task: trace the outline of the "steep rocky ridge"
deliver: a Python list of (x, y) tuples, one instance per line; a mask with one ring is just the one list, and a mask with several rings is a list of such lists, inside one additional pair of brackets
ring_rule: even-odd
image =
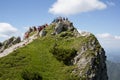
[(15, 36), (12, 37), (7, 40), (6, 40), (2, 43), (0, 43), (0, 53), (4, 51), (6, 49), (12, 46), (13, 45), (14, 45), (21, 42), (21, 38), (19, 37), (13, 37)]
[[(42, 31), (47, 33), (43, 36), (39, 37), (30, 44), (20, 49), (16, 50), (8, 56), (1, 58), (0, 63), (0, 68), (1, 72), (0, 75), (0, 79), (8, 80), (6, 79), (14, 80), (18, 78), (20, 80), (24, 79), (25, 80), (29, 80), (30, 79), (25, 79), (27, 77), (30, 78), (32, 74), (33, 75), (34, 75), (38, 74), (38, 77), (41, 77), (40, 80), (42, 79), (45, 80), (108, 80), (107, 73), (106, 63), (106, 58), (104, 49), (101, 46), (96, 38), (92, 33), (88, 32), (81, 32), (80, 34), (74, 26), (73, 23), (68, 20), (64, 20), (58, 19), (57, 22), (54, 22), (44, 29)], [(11, 75), (6, 78), (3, 74), (2, 76), (3, 73), (7, 75), (10, 74), (6, 72), (7, 71), (3, 69), (12, 70), (12, 68), (16, 69), (13, 71), (14, 76), (10, 79)], [(16, 59), (12, 61), (16, 63), (12, 63), (8, 61), (6, 62), (7, 57), (9, 60)], [(28, 70), (30, 66), (30, 71), (22, 71), (25, 69), (24, 68)], [(33, 70), (37, 71), (34, 73), (29, 73), (32, 72)], [(20, 77), (21, 73), (21, 72), (25, 73)], [(14, 71), (18, 72), (16, 76), (15, 73)], [(42, 74), (39, 76), (38, 72), (39, 73)], [(33, 80), (39, 80), (38, 78), (36, 79)], [(4, 63), (8, 65), (6, 66), (4, 64)], [(3, 68), (4, 65), (6, 68)], [(27, 75), (28, 73), (29, 75), (29, 76)], [(18, 74), (19, 76), (19, 77), (17, 76)], [(34, 76), (31, 77), (34, 78)], [(64, 78), (62, 77), (63, 75), (64, 77)], [(27, 64), (26, 62), (27, 60)]]
[(73, 64), (78, 66), (76, 68), (73, 72), (74, 74), (75, 72), (75, 74), (80, 76), (82, 78), (86, 80), (108, 80), (107, 73), (106, 62), (105, 64), (106, 59), (105, 52), (103, 48), (101, 47), (96, 38), (92, 35), (90, 36), (89, 36), (85, 39), (86, 43), (83, 43), (81, 47), (80, 45), (80, 48), (77, 53), (77, 55), (78, 56), (74, 57)]
[(56, 31), (52, 34), (58, 34), (62, 32), (62, 34), (66, 35), (64, 37), (69, 35), (65, 34), (67, 33), (62, 31), (71, 31), (71, 35), (75, 36), (73, 37), (77, 37), (81, 38), (79, 37), (84, 36), (83, 42), (81, 43), (80, 44), (77, 48), (77, 55), (71, 60), (73, 65), (76, 65), (75, 69), (73, 69), (72, 73), (73, 73), (80, 77), (80, 80), (82, 79), (87, 80), (108, 80), (107, 72), (106, 63), (106, 58), (104, 49), (103, 49), (94, 35), (88, 32), (83, 32), (79, 33), (75, 27), (74, 27), (72, 22), (68, 21), (60, 21), (62, 22), (54, 23), (56, 25), (55, 30)]

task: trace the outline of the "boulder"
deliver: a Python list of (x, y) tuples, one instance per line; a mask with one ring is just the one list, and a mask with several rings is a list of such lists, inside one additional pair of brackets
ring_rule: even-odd
[(90, 32), (82, 31), (80, 33), (81, 36), (90, 36), (91, 33)]
[(28, 31), (28, 33), (30, 33), (34, 30), (30, 27)]
[(21, 38), (19, 37), (18, 37), (15, 39), (14, 40), (12, 43), (12, 44), (16, 44), (20, 42), (21, 42)]
[(3, 45), (0, 41), (0, 53), (2, 50), (2, 45)]
[(45, 36), (47, 32), (46, 32), (44, 28), (41, 32), (40, 30), (39, 36), (40, 34), (40, 37), (44, 37)]
[(37, 31), (37, 30), (36, 26), (34, 26), (32, 27), (33, 31)]
[(14, 42), (12, 41), (16, 39), (14, 36), (10, 38), (9, 39), (3, 42), (3, 46), (5, 46), (5, 48), (6, 48), (12, 44), (10, 43)]
[(0, 53), (4, 51), (5, 47), (3, 45), (0, 49)]
[(21, 42), (21, 38), (19, 37), (17, 37), (17, 38), (13, 36), (14, 37), (12, 37), (7, 40), (6, 40), (2, 43), (0, 43), (0, 52), (3, 52), (6, 48), (11, 47), (11, 46), (16, 44), (20, 42)]
[(72, 22), (71, 22), (67, 20), (60, 20), (59, 22), (53, 23), (56, 25), (55, 28), (54, 32), (51, 34), (55, 35), (60, 33), (64, 31), (74, 31), (75, 29)]
[(60, 22), (56, 24), (55, 30), (55, 34), (58, 34), (62, 32), (63, 28), (63, 24), (64, 23)]

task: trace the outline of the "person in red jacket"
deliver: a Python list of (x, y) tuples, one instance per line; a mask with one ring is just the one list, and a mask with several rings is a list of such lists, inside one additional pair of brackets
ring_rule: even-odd
[(24, 39), (28, 39), (29, 37), (29, 32), (26, 32), (24, 36)]

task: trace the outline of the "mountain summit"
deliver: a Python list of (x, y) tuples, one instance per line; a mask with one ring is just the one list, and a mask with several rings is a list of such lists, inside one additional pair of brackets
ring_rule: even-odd
[[(22, 46), (17, 46), (17, 49), (13, 50), (9, 55), (3, 56), (0, 59), (0, 80), (108, 80), (106, 64), (106, 58), (104, 49), (101, 46), (96, 38), (92, 33), (88, 32), (81, 32), (80, 34), (74, 26), (73, 23), (66, 18), (59, 17), (59, 18), (54, 19), (48, 26), (47, 24), (39, 26), (38, 28), (36, 27), (30, 28), (26, 33), (25, 37), (25, 41), (23, 41), (16, 44), (18, 44), (23, 43)], [(11, 47), (14, 46), (13, 44)], [(32, 36), (32, 41), (31, 39)], [(1, 45), (2, 47), (2, 42)]]

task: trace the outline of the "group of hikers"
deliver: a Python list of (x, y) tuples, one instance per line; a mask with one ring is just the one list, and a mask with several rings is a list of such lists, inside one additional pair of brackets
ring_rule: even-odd
[(61, 16), (56, 18), (52, 21), (52, 23), (56, 23), (64, 21), (68, 21), (68, 18), (62, 17)]
[[(24, 39), (28, 39), (29, 37), (31, 32), (37, 32), (37, 35), (35, 36), (39, 36), (40, 32), (49, 25), (47, 24), (42, 25), (37, 27), (36, 26), (30, 27), (28, 31), (27, 32), (26, 31), (24, 35)], [(57, 23), (62, 22), (69, 21), (68, 18), (62, 17), (61, 16), (56, 18), (51, 22), (53, 23)]]
[(31, 32), (37, 32), (37, 35), (35, 36), (39, 36), (39, 34), (42, 30), (48, 26), (48, 24), (45, 24), (37, 27), (36, 26), (30, 27), (28, 31), (26, 32), (25, 32), (24, 36), (24, 40), (29, 38)]

